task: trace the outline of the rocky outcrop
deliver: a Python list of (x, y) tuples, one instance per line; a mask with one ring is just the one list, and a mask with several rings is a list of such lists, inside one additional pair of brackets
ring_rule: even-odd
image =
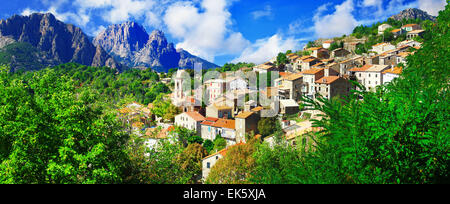
[(404, 19), (415, 19), (428, 20), (435, 21), (436, 19), (436, 17), (430, 15), (426, 12), (419, 9), (414, 8), (410, 8), (403, 11), (398, 14), (391, 17), (389, 17), (395, 20), (400, 21)]
[(168, 42), (163, 32), (155, 29), (149, 36), (142, 26), (134, 22), (127, 22), (122, 24), (109, 26), (106, 30), (102, 32), (95, 38), (93, 42), (95, 45), (99, 45), (117, 60), (122, 63), (130, 67), (151, 67), (159, 71), (166, 71), (171, 68), (193, 68), (195, 63), (202, 63), (204, 68), (214, 68), (219, 66), (192, 55), (181, 49), (177, 50), (172, 43)]
[(23, 16), (15, 15), (8, 19), (0, 21), (0, 35), (5, 39), (11, 39), (14, 41), (27, 43), (36, 48), (38, 52), (45, 57), (41, 61), (45, 64), (52, 65), (56, 65), (61, 63), (74, 62), (85, 65), (92, 66), (107, 66), (120, 70), (125, 69), (121, 64), (116, 62), (113, 58), (100, 47), (94, 46), (87, 35), (79, 28), (73, 25), (64, 23), (58, 20), (50, 13), (44, 14), (36, 13), (29, 16)]

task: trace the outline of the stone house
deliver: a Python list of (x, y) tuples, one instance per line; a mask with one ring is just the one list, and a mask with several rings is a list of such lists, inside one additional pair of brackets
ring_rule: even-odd
[(323, 97), (329, 99), (331, 99), (336, 96), (341, 96), (348, 95), (348, 94), (352, 88), (352, 84), (346, 79), (342, 77), (338, 76), (326, 76), (328, 77), (323, 77), (316, 81), (315, 82), (315, 92), (319, 94)]
[(280, 113), (283, 114), (290, 115), (298, 113), (300, 111), (299, 109), (299, 105), (295, 100), (291, 99), (286, 99), (288, 100), (280, 100)]
[(304, 95), (310, 98), (313, 98), (315, 94), (315, 88), (314, 90), (315, 82), (315, 81), (323, 77), (325, 73), (325, 69), (321, 68), (323, 69), (312, 69), (302, 72), (303, 76), (303, 86), (305, 87), (303, 91)]
[(234, 107), (229, 107), (231, 106), (212, 104), (214, 105), (207, 106), (206, 109), (206, 117), (220, 118), (224, 118), (229, 119), (233, 118)]
[(302, 94), (302, 90), (301, 92), (303, 80), (302, 79), (303, 75), (300, 73), (295, 73), (293, 74), (287, 75), (278, 79), (274, 80), (275, 85), (278, 89), (279, 94), (280, 98), (285, 99), (290, 99), (299, 100)]
[(198, 136), (201, 136), (201, 124), (205, 119), (206, 118), (197, 112), (185, 112), (175, 116), (175, 125), (180, 127), (184, 127), (185, 128), (196, 132)]
[(398, 78), (402, 72), (402, 68), (400, 67), (392, 67), (394, 68), (387, 69), (382, 73), (383, 75), (383, 84), (385, 84), (389, 83), (396, 78)]
[(235, 117), (236, 131), (236, 141), (237, 143), (246, 142), (246, 138), (245, 135), (253, 131), (255, 134), (259, 131), (257, 126), (260, 119), (260, 117), (257, 113), (250, 111), (248, 112), (243, 112), (239, 114)]

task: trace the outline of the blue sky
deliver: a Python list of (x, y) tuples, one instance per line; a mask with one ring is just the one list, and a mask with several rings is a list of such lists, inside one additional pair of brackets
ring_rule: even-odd
[(268, 60), (281, 51), (301, 49), (307, 41), (319, 38), (329, 38), (351, 33), (354, 27), (361, 24), (370, 24), (384, 20), (404, 9), (412, 7), (422, 9), (433, 15), (437, 15), (439, 10), (444, 8), (447, 0), (269, 0), (186, 0), (182, 1), (170, 0), (10, 0), (0, 8), (1, 18), (5, 19), (14, 14), (28, 15), (34, 12), (51, 12), (59, 19), (65, 22), (74, 24), (80, 27), (89, 35), (94, 36), (109, 25), (121, 23), (127, 21), (135, 21), (145, 26), (149, 33), (154, 29), (159, 29), (165, 32), (167, 38), (177, 46), (222, 66), (225, 62), (248, 62), (261, 63)]

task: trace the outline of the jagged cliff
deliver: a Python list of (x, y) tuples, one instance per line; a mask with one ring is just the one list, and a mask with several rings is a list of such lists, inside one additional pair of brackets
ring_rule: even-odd
[[(79, 28), (73, 25), (64, 23), (58, 20), (50, 13), (44, 14), (36, 13), (29, 16), (23, 16), (15, 15), (8, 19), (4, 20), (0, 20), (0, 52), (3, 52), (1, 61), (9, 63), (13, 72), (20, 69), (25, 70), (34, 70), (63, 63), (74, 62), (90, 66), (107, 66), (122, 71), (125, 67), (118, 63), (106, 52), (99, 46), (94, 46), (87, 35)], [(24, 53), (16, 53), (14, 47), (26, 48), (29, 52), (30, 57), (24, 56), (17, 56)], [(34, 64), (30, 67), (24, 67), (28, 64)], [(33, 59), (33, 62), (28, 61)]]
[(155, 29), (151, 34), (148, 34), (142, 26), (134, 22), (127, 22), (122, 24), (110, 26), (96, 37), (93, 42), (95, 45), (99, 45), (117, 60), (130, 67), (151, 67), (159, 71), (166, 71), (171, 68), (193, 68), (195, 63), (202, 63), (204, 68), (214, 68), (219, 66), (192, 55), (183, 49), (175, 49), (174, 44), (168, 42), (163, 32)]

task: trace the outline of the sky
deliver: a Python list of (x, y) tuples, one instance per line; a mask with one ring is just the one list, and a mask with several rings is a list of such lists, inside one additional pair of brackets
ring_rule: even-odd
[(26, 15), (36, 12), (53, 13), (59, 20), (81, 27), (87, 35), (94, 36), (110, 25), (122, 23), (126, 21), (134, 21), (144, 26), (149, 33), (155, 29), (162, 30), (170, 42), (174, 43), (177, 48), (182, 48), (193, 54), (220, 65), (230, 62), (243, 62), (262, 63), (287, 50), (299, 50), (309, 41), (319, 38), (330, 38), (350, 34), (355, 27), (362, 24), (368, 25), (385, 20), (389, 17), (407, 8), (419, 8), (435, 16), (446, 6), (446, 0), (185, 0), (181, 1), (177, 0), (9, 0), (0, 7), (0, 18), (5, 19), (15, 14)]

